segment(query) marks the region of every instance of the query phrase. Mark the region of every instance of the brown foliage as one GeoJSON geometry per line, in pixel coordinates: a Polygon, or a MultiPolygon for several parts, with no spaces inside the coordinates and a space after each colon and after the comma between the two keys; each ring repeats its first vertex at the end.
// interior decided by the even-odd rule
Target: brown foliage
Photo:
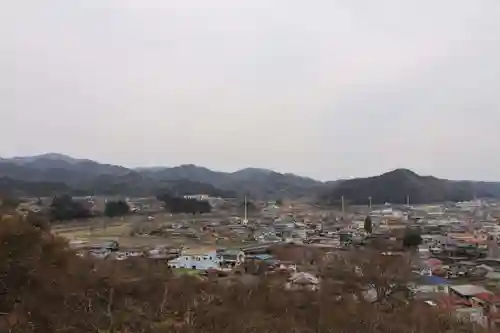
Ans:
{"type": "Polygon", "coordinates": [[[151,262],[144,259],[121,261],[97,261],[79,258],[67,247],[65,242],[21,219],[14,218],[0,222],[0,332],[66,332],[70,333],[91,332],[212,333],[239,332],[409,332],[458,332],[452,322],[438,316],[429,308],[410,301],[398,301],[394,296],[397,288],[405,282],[403,258],[397,261],[365,252],[344,256],[321,266],[321,292],[296,291],[292,292],[284,290],[281,280],[270,276],[262,276],[257,284],[247,285],[240,283],[220,284],[215,277],[204,280],[192,277],[174,277],[164,263],[151,262]],[[371,284],[377,291],[376,301],[367,301],[362,293],[371,284]]]}
{"type": "Polygon", "coordinates": [[[321,263],[324,257],[325,251],[324,249],[311,247],[301,246],[297,246],[290,244],[280,245],[273,246],[270,250],[274,257],[280,260],[287,261],[291,261],[295,262],[299,264],[303,264],[316,265],[321,263]]]}

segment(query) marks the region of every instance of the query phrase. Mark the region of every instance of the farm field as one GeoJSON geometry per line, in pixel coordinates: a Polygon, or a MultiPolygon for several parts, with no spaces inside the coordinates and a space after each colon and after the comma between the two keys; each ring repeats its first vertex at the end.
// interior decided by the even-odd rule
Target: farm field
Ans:
{"type": "Polygon", "coordinates": [[[84,221],[74,221],[62,224],[57,224],[52,227],[52,232],[57,235],[70,240],[80,240],[85,241],[91,244],[100,244],[111,240],[119,242],[121,248],[153,248],[159,246],[183,247],[202,251],[208,248],[221,247],[237,247],[242,244],[232,242],[228,240],[217,240],[212,237],[201,237],[201,239],[196,239],[183,236],[138,235],[132,231],[138,228],[160,228],[164,225],[172,223],[177,223],[188,224],[196,229],[196,223],[199,218],[172,216],[163,213],[155,215],[153,221],[148,221],[146,216],[136,215],[132,215],[125,217],[112,219],[100,217],[84,221]]]}

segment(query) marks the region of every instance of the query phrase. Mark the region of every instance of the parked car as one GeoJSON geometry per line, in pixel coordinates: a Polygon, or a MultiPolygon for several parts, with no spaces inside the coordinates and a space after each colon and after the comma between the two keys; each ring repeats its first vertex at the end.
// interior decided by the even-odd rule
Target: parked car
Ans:
{"type": "Polygon", "coordinates": [[[99,259],[106,259],[110,254],[112,252],[107,249],[100,249],[98,250],[92,250],[89,252],[91,256],[92,256],[99,259]]]}

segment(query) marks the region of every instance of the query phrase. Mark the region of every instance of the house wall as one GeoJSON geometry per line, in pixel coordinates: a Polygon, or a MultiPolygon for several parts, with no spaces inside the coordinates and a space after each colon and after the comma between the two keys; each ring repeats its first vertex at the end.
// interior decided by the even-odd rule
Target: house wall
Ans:
{"type": "Polygon", "coordinates": [[[201,270],[213,269],[220,268],[221,258],[217,256],[216,251],[203,254],[187,255],[181,256],[173,260],[169,261],[169,266],[173,268],[185,268],[201,270]]]}
{"type": "Polygon", "coordinates": [[[291,282],[287,282],[285,285],[285,289],[290,290],[309,290],[314,291],[319,290],[319,285],[313,284],[309,284],[305,285],[297,284],[291,282]]]}
{"type": "Polygon", "coordinates": [[[234,255],[228,256],[227,259],[223,253],[222,257],[223,261],[234,262],[238,263],[236,264],[241,264],[245,262],[245,254],[243,251],[239,251],[233,254],[234,255]],[[232,259],[229,259],[230,258],[232,259]]]}
{"type": "Polygon", "coordinates": [[[481,307],[473,307],[471,308],[463,308],[457,309],[455,314],[459,319],[466,320],[477,323],[483,327],[487,327],[488,323],[488,318],[484,315],[483,310],[481,307]]]}
{"type": "Polygon", "coordinates": [[[447,285],[420,285],[416,287],[416,291],[418,292],[425,293],[443,293],[447,294],[449,293],[449,289],[447,285]]]}

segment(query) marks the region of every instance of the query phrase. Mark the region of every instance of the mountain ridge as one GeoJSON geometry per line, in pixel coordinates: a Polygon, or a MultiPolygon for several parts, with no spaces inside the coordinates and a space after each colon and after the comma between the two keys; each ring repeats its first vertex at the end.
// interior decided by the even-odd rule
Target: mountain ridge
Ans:
{"type": "Polygon", "coordinates": [[[280,173],[269,169],[250,167],[231,172],[215,171],[202,166],[190,164],[168,167],[128,168],[119,165],[105,164],[87,159],[78,159],[58,153],[48,153],[42,155],[8,158],[0,158],[0,195],[12,193],[19,195],[42,195],[45,188],[47,196],[63,191],[81,195],[98,194],[118,194],[134,196],[154,195],[160,192],[168,192],[180,195],[202,193],[217,196],[249,197],[263,199],[317,197],[324,202],[336,204],[343,195],[351,203],[365,203],[371,195],[374,204],[387,202],[404,203],[408,194],[414,203],[421,203],[439,201],[457,201],[466,200],[476,197],[500,197],[500,182],[459,181],[442,179],[431,176],[422,176],[409,169],[401,168],[370,177],[338,180],[325,182],[289,173],[280,173]]]}
{"type": "MultiPolygon", "coordinates": [[[[185,164],[171,167],[127,168],[122,166],[100,163],[86,159],[77,159],[66,155],[55,153],[49,153],[41,155],[0,159],[0,178],[10,179],[7,183],[12,190],[14,180],[22,181],[19,186],[25,189],[30,187],[26,184],[43,182],[52,184],[52,188],[62,188],[69,187],[79,193],[101,193],[110,194],[119,190],[128,194],[141,195],[149,194],[175,187],[177,193],[193,194],[196,189],[207,190],[214,194],[219,194],[265,198],[286,197],[295,197],[305,195],[311,187],[321,186],[322,182],[292,174],[282,174],[268,169],[256,168],[246,168],[231,172],[214,171],[204,167],[191,164],[185,164]]],[[[37,188],[37,194],[41,191],[37,188]]]]}

